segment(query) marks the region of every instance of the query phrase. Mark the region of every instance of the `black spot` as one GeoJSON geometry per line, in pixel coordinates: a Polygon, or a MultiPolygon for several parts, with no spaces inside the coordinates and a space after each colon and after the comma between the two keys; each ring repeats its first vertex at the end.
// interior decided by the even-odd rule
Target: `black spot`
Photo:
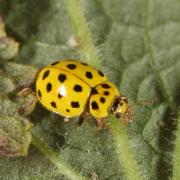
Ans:
{"type": "Polygon", "coordinates": [[[120,106],[123,106],[123,103],[121,101],[120,106]]]}
{"type": "Polygon", "coordinates": [[[38,90],[38,95],[40,99],[42,96],[42,94],[40,90],[38,90]]]}
{"type": "Polygon", "coordinates": [[[51,102],[51,106],[55,108],[57,107],[55,102],[51,102]]]}
{"type": "Polygon", "coordinates": [[[104,77],[104,74],[102,72],[98,70],[99,75],[103,77],[104,77]]]}
{"type": "Polygon", "coordinates": [[[68,109],[66,109],[66,112],[70,112],[70,110],[68,109]]]}
{"type": "Polygon", "coordinates": [[[43,80],[48,77],[50,71],[48,70],[46,70],[43,75],[43,79],[42,77],[43,80]]]}
{"type": "Polygon", "coordinates": [[[76,84],[73,89],[77,92],[82,92],[82,87],[80,85],[76,84]]]}
{"type": "Polygon", "coordinates": [[[106,89],[109,89],[111,87],[107,84],[101,84],[102,87],[106,89]]]}
{"type": "Polygon", "coordinates": [[[80,107],[79,102],[73,101],[72,100],[71,105],[73,108],[79,108],[80,107]]]}
{"type": "Polygon", "coordinates": [[[92,96],[94,94],[98,94],[98,91],[96,89],[92,88],[91,92],[92,96]]]}
{"type": "Polygon", "coordinates": [[[59,61],[57,61],[51,64],[53,66],[59,63],[59,61]]]}
{"type": "Polygon", "coordinates": [[[101,97],[100,100],[101,103],[105,103],[105,98],[103,97],[101,97]]]}
{"type": "Polygon", "coordinates": [[[104,91],[104,95],[107,96],[110,94],[108,91],[104,91]]]}
{"type": "Polygon", "coordinates": [[[62,84],[66,79],[66,75],[64,74],[59,74],[58,79],[62,84]]]}
{"type": "Polygon", "coordinates": [[[91,105],[92,109],[96,110],[99,109],[97,102],[93,101],[92,103],[91,101],[91,105]]]}
{"type": "Polygon", "coordinates": [[[52,84],[50,83],[49,82],[46,86],[47,93],[48,91],[49,93],[52,89],[52,84]]]}
{"type": "Polygon", "coordinates": [[[93,77],[92,73],[88,71],[86,72],[86,76],[88,79],[92,79],[93,77]]]}
{"type": "Polygon", "coordinates": [[[82,65],[87,66],[89,65],[83,62],[81,62],[82,65]]]}
{"type": "Polygon", "coordinates": [[[63,97],[61,94],[58,94],[58,97],[59,99],[63,97]]]}
{"type": "Polygon", "coordinates": [[[75,69],[76,67],[76,65],[74,64],[67,64],[69,65],[65,65],[70,69],[75,69]]]}

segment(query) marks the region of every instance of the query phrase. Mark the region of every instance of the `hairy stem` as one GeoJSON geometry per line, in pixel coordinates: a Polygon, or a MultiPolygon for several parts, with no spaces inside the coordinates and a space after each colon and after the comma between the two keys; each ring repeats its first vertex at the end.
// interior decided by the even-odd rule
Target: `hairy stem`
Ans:
{"type": "Polygon", "coordinates": [[[38,150],[48,158],[58,169],[60,174],[61,174],[65,176],[69,179],[76,180],[84,180],[87,178],[83,177],[76,172],[67,164],[62,160],[57,152],[52,151],[50,147],[43,142],[33,131],[32,133],[32,138],[33,136],[32,142],[38,150]]]}
{"type": "Polygon", "coordinates": [[[89,27],[84,15],[82,6],[80,2],[80,0],[66,0],[64,1],[67,7],[67,10],[71,19],[75,34],[79,42],[79,48],[81,57],[87,61],[89,63],[96,66],[96,68],[102,68],[100,60],[98,56],[97,49],[94,44],[91,32],[90,33],[89,27]]]}
{"type": "Polygon", "coordinates": [[[142,180],[139,169],[140,169],[135,159],[135,155],[132,150],[131,146],[130,146],[128,137],[123,126],[120,121],[112,117],[109,117],[109,118],[111,122],[111,129],[113,136],[117,153],[119,160],[122,164],[125,170],[125,174],[126,174],[128,180],[142,180]]]}
{"type": "Polygon", "coordinates": [[[179,114],[178,121],[178,125],[176,133],[175,149],[174,158],[174,163],[173,174],[173,178],[171,179],[175,180],[179,180],[180,178],[180,112],[179,114]]]}
{"type": "MultiPolygon", "coordinates": [[[[92,64],[96,65],[97,68],[102,68],[102,66],[97,54],[97,50],[92,39],[92,36],[88,26],[88,24],[86,20],[82,11],[82,7],[80,3],[80,0],[69,0],[65,1],[66,6],[74,27],[74,30],[76,34],[80,41],[80,50],[81,56],[85,56],[86,60],[90,62],[92,64]]],[[[113,121],[111,117],[111,125],[112,133],[114,137],[114,140],[117,152],[119,159],[124,167],[126,171],[126,175],[128,179],[138,180],[142,179],[139,172],[138,166],[134,158],[134,156],[133,152],[130,147],[127,135],[126,134],[123,127],[115,120],[113,121]]]]}

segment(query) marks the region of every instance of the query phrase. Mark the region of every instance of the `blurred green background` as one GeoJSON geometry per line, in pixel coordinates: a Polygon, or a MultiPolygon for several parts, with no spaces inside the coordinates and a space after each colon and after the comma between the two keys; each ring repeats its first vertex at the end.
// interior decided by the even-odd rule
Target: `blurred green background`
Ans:
{"type": "MultiPolygon", "coordinates": [[[[107,128],[97,132],[95,122],[91,119],[85,122],[81,127],[77,127],[76,120],[66,124],[61,117],[47,111],[37,103],[35,97],[30,94],[24,97],[16,96],[22,87],[33,81],[38,68],[60,59],[80,59],[86,62],[79,52],[80,48],[71,44],[72,39],[76,38],[76,28],[72,25],[66,3],[62,0],[0,0],[0,52],[0,154],[5,156],[0,157],[0,179],[8,179],[12,180],[21,179],[69,179],[60,174],[56,166],[47,159],[35,146],[31,145],[31,130],[40,137],[46,143],[50,150],[55,151],[57,155],[81,175],[91,179],[96,175],[96,179],[109,180],[126,179],[125,172],[117,157],[111,133],[107,128]]],[[[160,179],[164,180],[172,178],[173,162],[175,138],[175,133],[180,95],[180,1],[176,0],[96,0],[81,0],[81,6],[99,56],[102,69],[105,73],[129,99],[134,109],[134,122],[127,126],[126,130],[141,171],[143,179],[150,180],[160,179]]],[[[96,68],[96,63],[91,62],[96,68]]]]}

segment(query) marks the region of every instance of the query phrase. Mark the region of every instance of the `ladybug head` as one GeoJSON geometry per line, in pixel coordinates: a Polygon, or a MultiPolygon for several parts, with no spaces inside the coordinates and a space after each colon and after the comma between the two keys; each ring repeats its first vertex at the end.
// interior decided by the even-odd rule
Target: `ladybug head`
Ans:
{"type": "Polygon", "coordinates": [[[121,118],[121,116],[127,113],[128,109],[128,101],[127,97],[126,97],[122,95],[121,96],[115,97],[114,101],[113,102],[111,107],[110,108],[110,113],[116,117],[117,118],[121,118]]]}

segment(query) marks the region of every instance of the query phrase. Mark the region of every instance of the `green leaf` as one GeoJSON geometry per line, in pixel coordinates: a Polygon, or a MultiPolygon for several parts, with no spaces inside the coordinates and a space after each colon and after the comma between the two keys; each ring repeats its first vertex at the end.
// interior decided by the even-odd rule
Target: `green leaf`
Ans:
{"type": "Polygon", "coordinates": [[[0,85],[0,156],[25,156],[28,154],[29,146],[31,142],[31,132],[32,124],[26,116],[32,112],[35,106],[37,101],[36,97],[32,93],[28,94],[20,95],[22,87],[32,82],[34,75],[37,70],[33,67],[21,65],[13,63],[4,63],[1,69],[1,73],[0,78],[1,78],[0,85]]]}
{"type": "Polygon", "coordinates": [[[19,44],[13,39],[9,37],[7,37],[5,30],[4,23],[0,15],[0,60],[7,60],[11,58],[14,58],[15,57],[17,53],[19,48],[19,44]]]}
{"type": "MultiPolygon", "coordinates": [[[[137,161],[137,168],[143,179],[170,179],[173,173],[173,162],[175,162],[175,172],[177,174],[179,153],[177,149],[174,161],[172,161],[174,143],[178,149],[180,141],[175,141],[174,134],[179,105],[180,63],[179,59],[180,51],[180,25],[179,21],[180,13],[180,4],[177,0],[151,1],[145,0],[129,1],[117,0],[94,0],[78,1],[46,0],[30,1],[11,0],[0,2],[0,12],[6,22],[8,35],[14,38],[20,42],[21,48],[13,63],[3,64],[0,76],[1,80],[0,93],[8,99],[16,97],[20,87],[30,83],[35,75],[36,69],[23,72],[23,68],[30,65],[42,66],[57,60],[67,58],[84,58],[83,60],[101,69],[105,69],[106,73],[128,99],[134,110],[133,122],[128,125],[122,133],[113,133],[108,129],[97,132],[93,119],[89,117],[82,127],[77,127],[76,119],[67,124],[63,122],[61,117],[48,112],[38,104],[34,110],[35,102],[28,106],[30,96],[25,97],[18,101],[14,108],[10,111],[13,115],[13,110],[25,103],[23,107],[26,113],[17,116],[27,115],[34,109],[30,116],[30,120],[34,123],[33,132],[40,137],[41,141],[51,152],[40,154],[40,148],[37,144],[29,149],[29,156],[24,159],[19,158],[13,159],[4,158],[0,160],[2,176],[11,179],[31,179],[35,178],[44,179],[63,179],[69,177],[58,165],[66,164],[67,169],[74,169],[70,172],[90,178],[97,174],[99,179],[124,179],[132,172],[126,172],[129,167],[124,160],[132,157],[133,163],[137,161]],[[122,142],[120,134],[128,141],[124,146],[117,146],[122,142]],[[68,5],[70,3],[81,3],[75,7],[68,5]],[[57,161],[51,158],[51,153],[57,157],[57,161]],[[127,157],[124,151],[128,146],[127,157]],[[117,147],[122,147],[121,151],[117,151],[117,147]],[[11,167],[15,167],[10,175],[11,167]],[[21,65],[16,63],[26,64],[27,66],[21,65]],[[123,159],[119,153],[123,153],[123,159]]],[[[7,113],[14,102],[3,105],[3,111],[7,113]]]]}
{"type": "Polygon", "coordinates": [[[17,112],[16,105],[11,102],[6,98],[1,98],[0,101],[1,106],[0,107],[0,155],[7,156],[23,156],[27,155],[28,151],[28,148],[31,141],[31,135],[30,128],[32,127],[31,122],[30,124],[27,118],[25,118],[21,117],[17,112]]]}

